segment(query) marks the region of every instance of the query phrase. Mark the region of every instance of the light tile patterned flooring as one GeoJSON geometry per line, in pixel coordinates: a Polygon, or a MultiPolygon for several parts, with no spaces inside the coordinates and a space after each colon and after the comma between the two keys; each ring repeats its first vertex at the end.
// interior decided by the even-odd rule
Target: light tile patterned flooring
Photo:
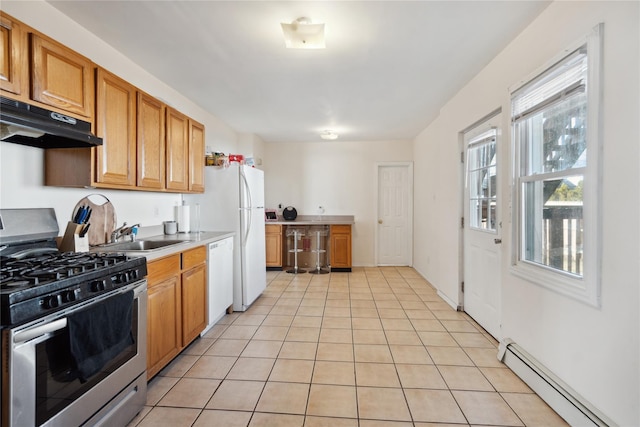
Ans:
{"type": "Polygon", "coordinates": [[[195,341],[149,383],[147,406],[129,426],[321,427],[490,426],[563,426],[567,424],[504,365],[497,360],[497,342],[467,315],[454,310],[438,297],[435,290],[411,268],[384,267],[380,268],[357,268],[351,273],[333,273],[321,275],[268,272],[268,288],[247,312],[227,315],[203,337],[195,341]]]}

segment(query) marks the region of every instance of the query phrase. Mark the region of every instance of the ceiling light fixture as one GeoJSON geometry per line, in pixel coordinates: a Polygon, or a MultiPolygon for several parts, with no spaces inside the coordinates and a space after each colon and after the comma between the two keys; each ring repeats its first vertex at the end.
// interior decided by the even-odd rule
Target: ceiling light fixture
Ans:
{"type": "Polygon", "coordinates": [[[320,49],[325,48],[324,29],[324,24],[313,24],[310,18],[302,17],[293,21],[289,24],[281,23],[285,41],[286,48],[309,49],[320,49]]]}
{"type": "Polygon", "coordinates": [[[335,140],[338,138],[338,134],[337,134],[330,130],[326,130],[320,133],[320,137],[324,140],[335,140]]]}

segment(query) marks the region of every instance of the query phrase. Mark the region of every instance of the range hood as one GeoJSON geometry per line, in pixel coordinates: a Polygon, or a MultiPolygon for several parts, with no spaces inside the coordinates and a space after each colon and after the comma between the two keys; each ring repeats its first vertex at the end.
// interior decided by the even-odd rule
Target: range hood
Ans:
{"type": "Polygon", "coordinates": [[[91,147],[102,145],[103,141],[91,133],[91,123],[22,102],[0,96],[0,140],[40,148],[72,148],[91,147]]]}

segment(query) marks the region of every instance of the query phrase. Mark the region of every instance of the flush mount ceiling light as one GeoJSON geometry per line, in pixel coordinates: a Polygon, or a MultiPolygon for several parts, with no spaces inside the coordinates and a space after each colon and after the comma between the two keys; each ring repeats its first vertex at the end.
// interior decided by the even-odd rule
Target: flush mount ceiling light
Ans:
{"type": "Polygon", "coordinates": [[[338,135],[334,132],[330,130],[326,130],[321,133],[320,132],[320,137],[324,140],[336,140],[338,137],[338,135]]]}
{"type": "Polygon", "coordinates": [[[310,18],[302,17],[295,20],[289,24],[281,23],[285,41],[286,48],[309,49],[318,49],[325,48],[324,31],[324,24],[313,24],[310,18]]]}

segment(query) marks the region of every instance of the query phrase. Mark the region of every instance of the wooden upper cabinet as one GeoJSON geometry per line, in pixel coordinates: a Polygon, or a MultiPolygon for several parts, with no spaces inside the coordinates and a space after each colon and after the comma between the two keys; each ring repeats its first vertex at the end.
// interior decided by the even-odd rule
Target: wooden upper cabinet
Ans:
{"type": "Polygon", "coordinates": [[[165,189],[165,128],[166,106],[158,100],[144,93],[139,91],[137,97],[137,186],[149,189],[165,189]]]}
{"type": "Polygon", "coordinates": [[[104,70],[99,68],[97,72],[97,91],[96,131],[98,136],[103,138],[103,145],[96,148],[96,181],[100,184],[109,184],[125,186],[135,186],[136,172],[136,128],[135,124],[136,116],[136,91],[135,87],[114,75],[104,70]]]}
{"type": "Polygon", "coordinates": [[[71,50],[51,40],[31,33],[32,87],[31,99],[62,110],[93,119],[94,101],[94,65],[90,60],[71,50]]]}
{"type": "Polygon", "coordinates": [[[20,23],[6,15],[2,14],[0,18],[0,89],[10,92],[16,95],[23,95],[28,98],[28,84],[29,80],[28,67],[28,61],[26,39],[26,33],[23,29],[20,23]]]}
{"type": "Polygon", "coordinates": [[[167,106],[166,121],[166,188],[170,190],[189,191],[189,119],[183,114],[167,106]]]}
{"type": "Polygon", "coordinates": [[[204,192],[205,188],[204,183],[204,162],[205,144],[204,125],[201,124],[193,120],[190,120],[190,127],[189,166],[189,192],[204,192]]]}

